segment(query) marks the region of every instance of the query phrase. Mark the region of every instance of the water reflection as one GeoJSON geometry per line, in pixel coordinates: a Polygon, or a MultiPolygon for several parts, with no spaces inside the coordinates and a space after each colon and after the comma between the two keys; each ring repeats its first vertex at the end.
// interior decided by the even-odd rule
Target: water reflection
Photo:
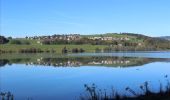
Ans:
{"type": "Polygon", "coordinates": [[[94,56],[90,57],[72,57],[54,58],[47,58],[43,57],[35,58],[21,58],[5,59],[1,58],[0,61],[0,66],[5,66],[7,64],[9,65],[14,64],[18,64],[35,65],[53,66],[56,67],[72,67],[89,66],[87,65],[94,66],[99,66],[116,67],[124,67],[135,66],[139,66],[150,63],[155,62],[170,62],[170,59],[168,58],[146,58],[128,57],[96,57],[97,56],[93,57],[94,56]]]}
{"type": "Polygon", "coordinates": [[[168,80],[170,80],[169,66],[170,58],[155,58],[152,56],[151,58],[137,57],[127,57],[105,56],[72,56],[62,55],[56,56],[58,55],[42,54],[24,54],[20,55],[16,54],[12,54],[10,55],[0,55],[0,87],[0,92],[6,92],[10,91],[14,96],[14,100],[27,100],[27,98],[37,100],[76,100],[79,98],[80,94],[85,92],[84,89],[84,84],[90,84],[95,83],[99,89],[107,89],[109,95],[110,94],[110,90],[112,86],[114,86],[114,90],[118,92],[120,95],[124,95],[126,93],[125,88],[128,87],[127,90],[133,89],[136,92],[140,94],[141,90],[138,85],[142,85],[145,81],[149,82],[150,88],[153,92],[159,92],[160,82],[164,88],[166,86],[167,82],[164,77],[168,80]]]}
{"type": "MultiPolygon", "coordinates": [[[[139,86],[140,91],[141,91],[140,93],[135,90],[132,88],[128,86],[123,90],[127,91],[123,94],[119,94],[117,90],[115,90],[112,86],[111,91],[108,92],[106,89],[101,89],[98,87],[93,83],[92,85],[84,84],[85,90],[85,92],[84,93],[80,95],[79,99],[76,100],[169,100],[170,98],[170,81],[168,79],[168,75],[165,75],[164,77],[167,82],[167,83],[164,87],[160,81],[160,88],[159,86],[158,91],[153,91],[151,87],[152,87],[148,81],[145,82],[139,86]],[[127,95],[130,93],[132,95],[127,95]]],[[[4,92],[0,91],[0,98],[3,100],[13,100],[15,99],[13,94],[10,92],[4,92]]],[[[30,95],[28,94],[26,94],[28,98],[26,99],[29,100],[33,100],[33,98],[28,96],[30,95]]],[[[48,97],[47,95],[47,99],[49,99],[48,97]]]]}

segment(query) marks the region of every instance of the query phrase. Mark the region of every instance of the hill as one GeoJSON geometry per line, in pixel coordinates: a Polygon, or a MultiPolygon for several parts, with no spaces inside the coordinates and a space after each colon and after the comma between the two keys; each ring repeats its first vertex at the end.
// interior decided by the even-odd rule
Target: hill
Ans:
{"type": "Polygon", "coordinates": [[[108,33],[104,34],[84,35],[75,34],[59,35],[54,34],[54,35],[49,36],[37,36],[22,38],[4,38],[6,37],[0,38],[7,41],[0,44],[1,48],[0,49],[1,54],[3,52],[20,52],[24,51],[24,53],[31,52],[35,53],[40,52],[52,52],[62,53],[63,50],[69,52],[81,51],[90,52],[102,52],[121,51],[153,51],[158,50],[156,51],[163,50],[170,50],[170,41],[169,41],[165,39],[146,36],[141,34],[127,33],[108,33]]]}
{"type": "Polygon", "coordinates": [[[164,39],[165,39],[170,41],[170,36],[161,36],[163,37],[158,37],[164,39]]]}

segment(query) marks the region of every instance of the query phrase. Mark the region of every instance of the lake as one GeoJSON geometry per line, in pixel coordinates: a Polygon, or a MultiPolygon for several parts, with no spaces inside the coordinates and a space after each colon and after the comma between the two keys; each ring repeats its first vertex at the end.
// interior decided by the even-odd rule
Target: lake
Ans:
{"type": "Polygon", "coordinates": [[[36,100],[79,100],[81,95],[87,94],[86,93],[84,85],[86,84],[90,85],[94,83],[98,88],[108,92],[112,92],[112,88],[122,95],[132,96],[133,95],[125,90],[126,87],[130,87],[138,93],[142,92],[139,87],[145,82],[147,81],[151,90],[156,92],[159,91],[160,83],[164,86],[166,86],[168,80],[170,80],[170,52],[156,52],[152,51],[150,52],[124,52],[102,53],[93,53],[71,54],[66,55],[48,54],[1,54],[0,63],[0,92],[11,92],[14,96],[14,100],[29,100],[27,99],[36,100]]]}

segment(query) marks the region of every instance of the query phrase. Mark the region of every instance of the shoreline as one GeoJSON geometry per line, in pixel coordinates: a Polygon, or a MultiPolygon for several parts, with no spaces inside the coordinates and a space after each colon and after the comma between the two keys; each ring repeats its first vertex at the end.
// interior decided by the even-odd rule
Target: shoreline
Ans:
{"type": "Polygon", "coordinates": [[[55,53],[62,54],[63,47],[64,48],[66,48],[68,52],[67,52],[68,54],[73,53],[83,53],[78,51],[77,52],[73,52],[73,49],[82,49],[84,53],[98,53],[113,52],[117,52],[115,53],[120,52],[170,52],[170,50],[168,49],[164,50],[162,49],[154,50],[150,50],[146,48],[132,47],[118,47],[114,46],[112,47],[108,45],[91,45],[87,44],[79,45],[67,45],[69,44],[63,45],[65,44],[61,45],[22,45],[6,44],[1,44],[0,47],[0,54],[5,53],[21,53],[20,51],[24,49],[24,50],[31,49],[30,51],[28,52],[21,52],[24,53],[55,53]],[[35,49],[33,52],[32,48],[33,49],[35,49]]]}

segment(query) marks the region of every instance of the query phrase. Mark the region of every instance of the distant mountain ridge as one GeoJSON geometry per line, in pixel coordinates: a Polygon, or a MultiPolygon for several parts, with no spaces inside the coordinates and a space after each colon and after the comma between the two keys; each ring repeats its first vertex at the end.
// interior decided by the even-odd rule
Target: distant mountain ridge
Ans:
{"type": "Polygon", "coordinates": [[[170,36],[162,36],[160,37],[159,38],[165,39],[170,41],[170,36]]]}

